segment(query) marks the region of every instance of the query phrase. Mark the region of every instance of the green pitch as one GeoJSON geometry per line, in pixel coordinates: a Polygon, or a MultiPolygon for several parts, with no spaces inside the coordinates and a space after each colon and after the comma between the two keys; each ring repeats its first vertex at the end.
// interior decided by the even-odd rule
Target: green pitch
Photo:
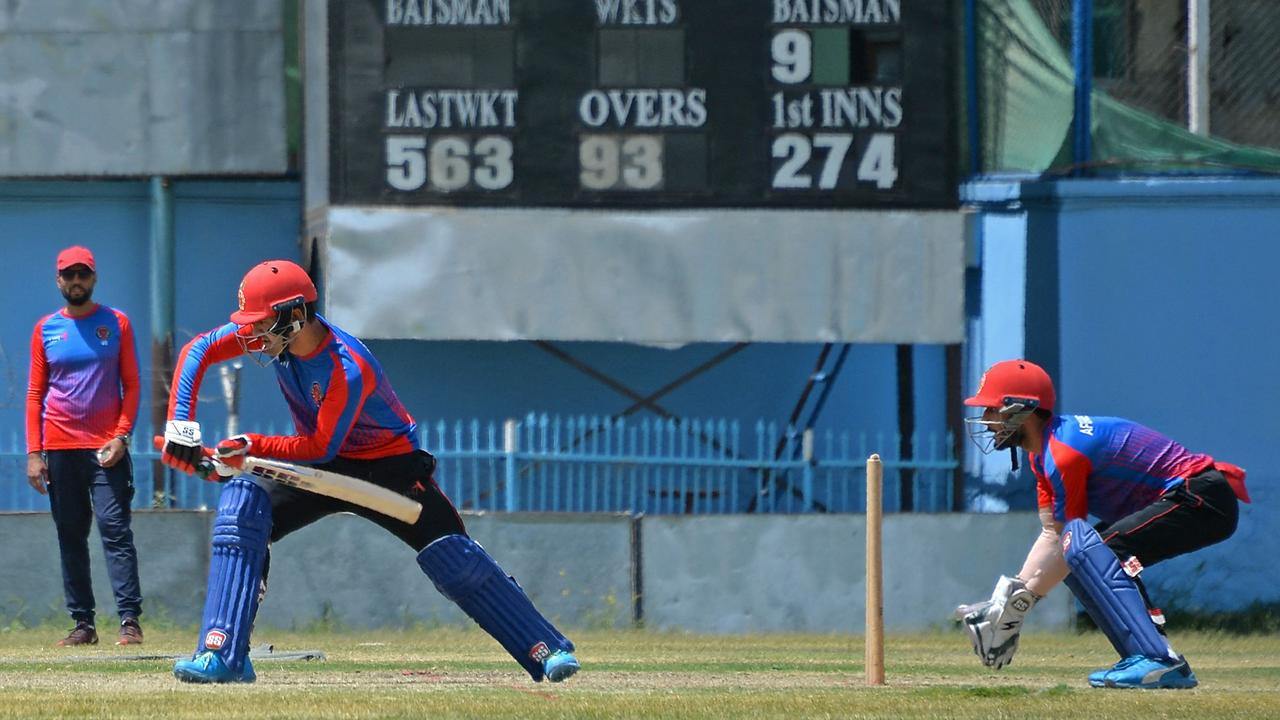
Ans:
{"type": "Polygon", "coordinates": [[[210,687],[179,684],[170,674],[172,661],[129,657],[190,653],[195,630],[147,629],[147,644],[137,647],[50,648],[66,627],[0,631],[0,718],[307,718],[438,718],[457,717],[581,718],[644,717],[667,718],[976,718],[1095,717],[1118,718],[1280,718],[1280,637],[1181,633],[1175,637],[1177,647],[1189,657],[1202,685],[1193,691],[1090,690],[1083,679],[1089,671],[1115,661],[1101,634],[1028,635],[1013,665],[999,672],[982,669],[959,631],[915,636],[890,635],[886,650],[887,687],[864,686],[860,636],[787,636],[714,637],[648,632],[574,632],[584,671],[563,685],[533,684],[490,638],[477,631],[429,630],[295,633],[259,631],[259,640],[281,651],[319,649],[328,657],[325,661],[265,660],[255,663],[260,679],[255,685],[210,687]]]}

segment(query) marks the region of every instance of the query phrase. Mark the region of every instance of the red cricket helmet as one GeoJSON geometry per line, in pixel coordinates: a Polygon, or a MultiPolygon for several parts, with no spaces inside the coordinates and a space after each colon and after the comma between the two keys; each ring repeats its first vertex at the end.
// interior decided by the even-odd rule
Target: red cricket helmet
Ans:
{"type": "Polygon", "coordinates": [[[290,304],[316,302],[318,295],[314,284],[303,268],[288,260],[269,260],[256,265],[244,277],[238,290],[238,310],[229,316],[232,322],[242,325],[250,325],[258,321],[277,317],[278,312],[289,308],[290,304]]]}
{"type": "Polygon", "coordinates": [[[966,406],[989,408],[1001,408],[1010,404],[1009,398],[1035,401],[1035,407],[1053,412],[1056,396],[1052,379],[1043,368],[1026,360],[1018,359],[999,362],[991,366],[983,375],[976,393],[963,401],[966,406]]]}

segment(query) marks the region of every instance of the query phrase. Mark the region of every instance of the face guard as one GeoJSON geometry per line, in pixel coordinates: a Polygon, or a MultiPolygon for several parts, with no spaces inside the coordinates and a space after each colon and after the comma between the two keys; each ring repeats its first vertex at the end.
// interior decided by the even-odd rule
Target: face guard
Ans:
{"type": "Polygon", "coordinates": [[[988,413],[978,417],[964,418],[970,437],[982,453],[988,454],[995,450],[1016,449],[1021,443],[1023,437],[1022,426],[1040,405],[1037,399],[1007,396],[1003,398],[1001,406],[986,409],[998,411],[998,418],[987,418],[988,413]]]}
{"type": "Polygon", "coordinates": [[[236,337],[245,353],[260,367],[266,367],[277,361],[286,362],[285,358],[289,345],[303,326],[305,321],[293,318],[295,309],[305,308],[305,298],[300,297],[271,306],[276,315],[272,326],[264,332],[256,332],[253,325],[241,325],[236,333],[236,337]],[[267,350],[277,343],[281,349],[279,353],[272,355],[267,350]]]}

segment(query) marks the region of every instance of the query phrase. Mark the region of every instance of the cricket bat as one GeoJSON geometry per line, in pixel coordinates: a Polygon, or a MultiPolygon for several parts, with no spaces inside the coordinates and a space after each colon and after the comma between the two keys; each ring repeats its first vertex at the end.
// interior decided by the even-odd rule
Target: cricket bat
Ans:
{"type": "MultiPolygon", "coordinates": [[[[338,473],[276,460],[246,456],[240,471],[232,469],[227,475],[243,472],[291,487],[348,502],[396,519],[408,524],[416,523],[423,509],[419,502],[383,487],[338,473]]],[[[153,439],[158,449],[163,447],[164,439],[158,436],[153,439]]],[[[215,457],[211,455],[206,461],[220,465],[215,457]]]]}

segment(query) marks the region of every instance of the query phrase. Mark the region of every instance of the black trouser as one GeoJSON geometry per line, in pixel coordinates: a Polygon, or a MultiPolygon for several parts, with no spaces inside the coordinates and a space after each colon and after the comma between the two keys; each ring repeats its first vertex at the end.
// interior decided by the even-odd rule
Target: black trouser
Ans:
{"type": "Polygon", "coordinates": [[[131,459],[127,454],[111,468],[100,467],[95,449],[53,450],[45,452],[48,473],[50,506],[59,541],[66,606],[74,620],[93,622],[95,610],[87,542],[93,517],[96,516],[119,616],[140,616],[142,602],[138,571],[137,555],[131,527],[131,504],[134,494],[131,459]]]}
{"type": "Polygon", "coordinates": [[[328,515],[339,512],[350,512],[375,522],[419,552],[434,540],[449,534],[466,534],[463,522],[452,504],[439,488],[434,480],[435,458],[424,450],[407,454],[371,460],[357,460],[340,457],[313,467],[338,473],[375,484],[416,500],[422,504],[423,510],[417,522],[410,525],[372,510],[343,501],[273,483],[267,487],[272,506],[273,524],[271,538],[273,542],[328,515]]]}
{"type": "MultiPolygon", "coordinates": [[[[1239,511],[1239,500],[1220,471],[1210,469],[1188,479],[1185,483],[1163,494],[1152,504],[1113,523],[1100,523],[1096,529],[1103,540],[1123,562],[1135,556],[1144,567],[1217,543],[1230,537],[1236,530],[1239,511]]],[[[1136,575],[1134,580],[1149,608],[1154,608],[1141,581],[1136,575]]]]}

